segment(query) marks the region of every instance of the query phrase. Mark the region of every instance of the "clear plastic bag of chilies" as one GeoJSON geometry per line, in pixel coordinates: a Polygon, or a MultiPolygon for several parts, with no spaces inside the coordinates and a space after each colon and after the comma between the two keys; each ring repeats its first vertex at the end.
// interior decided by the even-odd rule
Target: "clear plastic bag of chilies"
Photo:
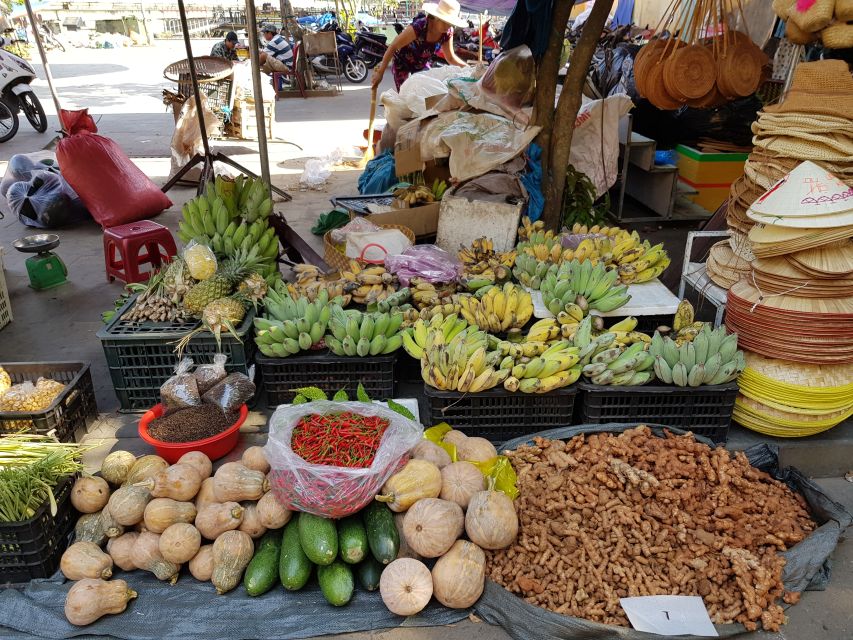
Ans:
{"type": "Polygon", "coordinates": [[[264,452],[271,466],[270,479],[271,487],[280,503],[289,509],[302,511],[323,517],[338,518],[353,514],[368,504],[380,490],[385,481],[407,461],[407,452],[423,438],[423,426],[381,405],[355,402],[315,401],[298,405],[280,406],[271,418],[269,436],[264,452]],[[333,466],[309,463],[293,451],[290,445],[293,432],[302,417],[313,414],[328,415],[349,412],[365,416],[379,416],[389,422],[370,466],[361,468],[333,466]]]}
{"type": "Polygon", "coordinates": [[[214,357],[212,363],[197,366],[194,373],[200,395],[203,395],[227,376],[225,365],[227,358],[226,354],[217,353],[214,357]]]}
{"type": "Polygon", "coordinates": [[[160,388],[160,395],[165,415],[181,409],[200,405],[202,401],[195,377],[191,372],[193,362],[191,358],[184,358],[178,364],[175,370],[175,375],[167,380],[160,388]]]}

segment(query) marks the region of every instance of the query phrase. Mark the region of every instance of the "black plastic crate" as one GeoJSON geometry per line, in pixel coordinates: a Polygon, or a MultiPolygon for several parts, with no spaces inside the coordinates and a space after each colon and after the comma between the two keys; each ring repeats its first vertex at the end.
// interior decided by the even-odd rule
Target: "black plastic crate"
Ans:
{"type": "Polygon", "coordinates": [[[30,381],[35,384],[38,378],[43,377],[65,384],[65,388],[45,410],[22,412],[0,411],[0,433],[10,433],[25,431],[44,435],[51,432],[61,442],[73,442],[75,433],[78,429],[87,427],[97,416],[97,407],[89,363],[79,362],[20,362],[2,364],[14,384],[30,381]]]}
{"type": "Polygon", "coordinates": [[[309,386],[319,387],[330,396],[343,388],[352,400],[360,382],[371,399],[384,400],[395,397],[395,364],[397,360],[397,353],[382,356],[358,357],[338,356],[326,351],[316,354],[307,352],[284,358],[270,358],[257,354],[255,360],[260,370],[269,408],[291,402],[298,388],[309,386]]]}
{"type": "Polygon", "coordinates": [[[0,586],[24,583],[36,578],[48,578],[58,569],[61,556],[66,548],[78,514],[71,504],[70,496],[75,476],[70,476],[53,488],[57,506],[56,516],[51,515],[49,503],[43,504],[29,520],[15,523],[0,523],[0,586]]]}
{"type": "Polygon", "coordinates": [[[395,367],[395,378],[398,382],[409,383],[422,383],[423,379],[421,373],[421,361],[410,356],[405,352],[401,352],[395,367]]]}
{"type": "Polygon", "coordinates": [[[735,402],[739,388],[736,382],[713,386],[683,387],[666,385],[628,386],[604,386],[581,382],[579,386],[581,394],[577,419],[578,424],[595,424],[615,422],[650,422],[686,429],[719,443],[726,443],[735,402]]]}
{"type": "Polygon", "coordinates": [[[438,390],[424,383],[424,390],[429,410],[429,426],[444,422],[470,436],[479,436],[498,444],[514,438],[552,428],[570,426],[572,420],[577,384],[543,394],[529,394],[518,392],[509,392],[501,387],[477,393],[466,393],[438,390]]]}
{"type": "MultiPolygon", "coordinates": [[[[186,334],[199,326],[199,321],[168,323],[132,323],[122,319],[135,300],[131,299],[97,335],[101,341],[111,378],[122,412],[144,412],[160,401],[159,392],[160,386],[173,374],[178,361],[175,346],[186,334]]],[[[195,335],[184,350],[184,356],[191,357],[195,365],[210,363],[217,352],[228,356],[225,367],[228,373],[238,372],[246,374],[254,356],[255,346],[252,333],[254,313],[251,309],[237,330],[238,340],[228,332],[221,333],[221,348],[211,333],[205,332],[195,335]]]]}

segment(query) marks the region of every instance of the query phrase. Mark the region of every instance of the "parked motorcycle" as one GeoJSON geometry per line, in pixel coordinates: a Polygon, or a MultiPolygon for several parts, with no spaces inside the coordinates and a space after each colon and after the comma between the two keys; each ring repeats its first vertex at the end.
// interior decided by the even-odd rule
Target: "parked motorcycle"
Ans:
{"type": "MultiPolygon", "coordinates": [[[[39,100],[32,90],[29,84],[37,77],[34,68],[24,59],[4,49],[0,49],[0,142],[6,142],[15,136],[19,127],[18,113],[23,112],[28,121],[37,132],[42,133],[47,130],[47,119],[43,108],[39,100]]],[[[0,36],[0,48],[7,42],[4,37],[0,36]]]]}
{"type": "MultiPolygon", "coordinates": [[[[336,35],[337,53],[345,76],[351,83],[362,83],[368,75],[368,69],[365,61],[356,54],[355,47],[350,35],[341,31],[336,22],[332,22],[323,27],[322,31],[334,31],[336,35]]],[[[331,75],[337,73],[333,56],[329,54],[323,54],[310,58],[310,63],[316,72],[323,75],[331,75]]]]}
{"type": "Polygon", "coordinates": [[[388,48],[386,35],[382,34],[365,31],[359,31],[356,35],[354,46],[357,55],[364,60],[366,66],[370,69],[374,68],[383,58],[388,48]]]}

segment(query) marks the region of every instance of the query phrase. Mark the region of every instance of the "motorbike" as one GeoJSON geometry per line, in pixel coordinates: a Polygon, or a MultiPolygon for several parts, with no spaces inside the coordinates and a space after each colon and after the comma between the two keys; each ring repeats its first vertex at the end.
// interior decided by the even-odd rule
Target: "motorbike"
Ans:
{"type": "MultiPolygon", "coordinates": [[[[18,113],[23,112],[27,120],[37,132],[42,133],[47,130],[47,119],[42,105],[30,86],[31,82],[36,79],[36,73],[31,64],[22,58],[4,49],[0,48],[0,142],[6,142],[15,136],[19,127],[18,113]]],[[[4,37],[0,36],[0,47],[4,46],[6,41],[4,37]]]]}
{"type": "Polygon", "coordinates": [[[356,35],[354,46],[357,55],[364,60],[366,66],[370,69],[374,68],[382,59],[388,48],[386,35],[364,31],[359,31],[356,35]]]}
{"type": "MultiPolygon", "coordinates": [[[[368,69],[365,61],[356,54],[354,43],[350,35],[343,32],[334,21],[322,27],[321,31],[334,31],[336,35],[337,53],[345,76],[351,83],[362,83],[368,75],[368,69]]],[[[329,54],[322,54],[310,58],[310,63],[316,72],[323,75],[328,75],[337,73],[333,56],[329,54]]]]}

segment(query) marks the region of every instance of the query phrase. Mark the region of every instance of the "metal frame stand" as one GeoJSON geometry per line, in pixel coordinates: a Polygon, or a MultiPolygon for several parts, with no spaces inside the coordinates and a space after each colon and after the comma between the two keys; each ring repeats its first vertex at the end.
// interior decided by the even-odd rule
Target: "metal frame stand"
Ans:
{"type": "MultiPolygon", "coordinates": [[[[203,147],[203,153],[194,155],[161,189],[165,193],[181,180],[185,174],[201,163],[201,173],[197,191],[200,195],[204,190],[206,183],[214,178],[214,162],[222,162],[253,178],[260,178],[257,175],[221,152],[211,152],[205,126],[203,109],[195,66],[185,8],[183,0],[177,0],[190,73],[203,147]]],[[[272,185],[270,180],[266,150],[266,134],[263,127],[263,115],[261,110],[259,128],[259,149],[261,153],[261,163],[264,181],[268,184],[270,189],[287,201],[293,200],[288,193],[272,185]]],[[[252,51],[254,71],[258,70],[258,53],[256,45],[252,51]]],[[[254,87],[256,93],[260,87],[260,80],[255,76],[254,87]]],[[[256,99],[256,117],[258,113],[258,106],[263,104],[256,99]]],[[[250,36],[250,42],[255,39],[250,36]]]]}
{"type": "Polygon", "coordinates": [[[723,238],[731,236],[727,229],[717,231],[692,231],[688,233],[678,293],[678,298],[683,300],[687,286],[695,290],[700,297],[709,301],[716,309],[714,326],[719,327],[723,321],[727,303],[727,291],[715,284],[708,275],[705,263],[691,262],[694,239],[716,237],[723,238]]]}

